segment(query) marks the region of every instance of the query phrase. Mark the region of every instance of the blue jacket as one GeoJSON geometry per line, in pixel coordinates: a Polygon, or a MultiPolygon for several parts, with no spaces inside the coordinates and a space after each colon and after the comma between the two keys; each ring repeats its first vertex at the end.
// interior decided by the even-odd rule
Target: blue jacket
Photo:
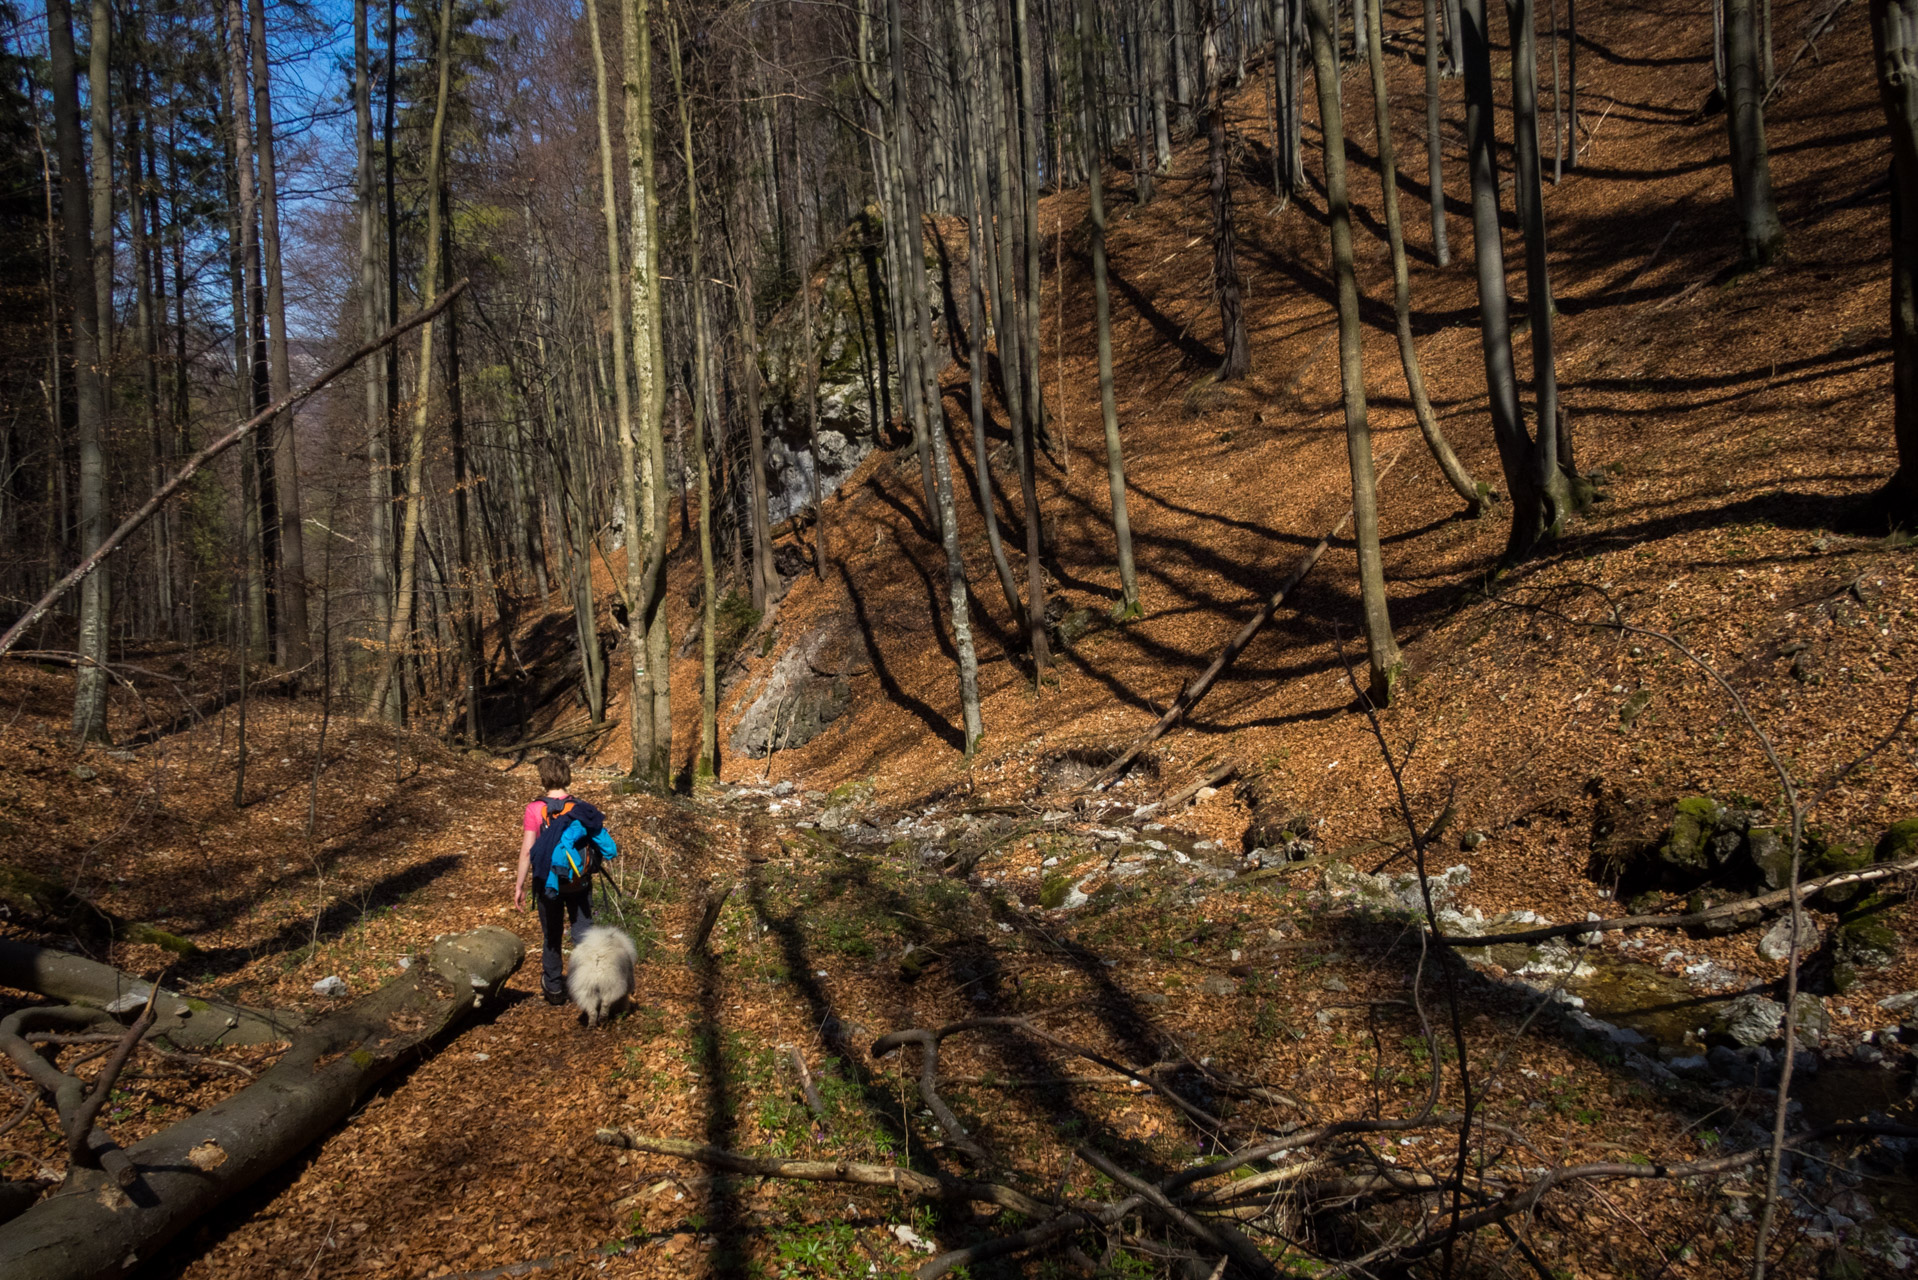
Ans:
{"type": "Polygon", "coordinates": [[[610,860],[618,856],[617,845],[605,829],[603,815],[592,805],[569,796],[563,800],[545,799],[546,814],[530,854],[532,882],[549,897],[559,891],[559,870],[569,862],[574,868],[583,868],[589,855],[587,845],[595,846],[603,859],[610,860]]]}

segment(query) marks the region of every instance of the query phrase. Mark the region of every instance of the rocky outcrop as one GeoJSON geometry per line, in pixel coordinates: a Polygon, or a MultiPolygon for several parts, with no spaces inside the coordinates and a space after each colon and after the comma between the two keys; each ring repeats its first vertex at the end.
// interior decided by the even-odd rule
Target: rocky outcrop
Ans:
{"type": "Polygon", "coordinates": [[[863,632],[849,613],[831,613],[787,649],[774,665],[754,699],[737,722],[728,741],[733,754],[759,760],[772,752],[806,745],[842,717],[850,707],[852,696],[851,678],[871,671],[872,663],[863,632]]]}
{"type": "MultiPolygon", "coordinates": [[[[877,208],[869,208],[813,268],[812,328],[819,367],[817,390],[818,457],[814,456],[806,402],[805,310],[796,296],[771,317],[760,335],[760,364],[766,382],[762,402],[766,433],[769,516],[775,524],[810,506],[813,474],[817,470],[822,497],[830,495],[880,442],[886,425],[878,420],[884,400],[878,379],[887,378],[894,413],[900,412],[895,355],[887,342],[888,369],[880,366],[873,325],[885,322],[885,313],[875,307],[863,252],[881,243],[882,228],[877,208]]],[[[946,290],[940,286],[941,255],[926,252],[934,322],[939,324],[946,290]]]]}

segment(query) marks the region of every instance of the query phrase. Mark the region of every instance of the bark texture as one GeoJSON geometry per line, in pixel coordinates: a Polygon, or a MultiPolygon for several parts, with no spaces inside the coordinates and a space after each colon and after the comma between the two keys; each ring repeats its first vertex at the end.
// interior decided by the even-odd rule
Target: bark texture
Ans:
{"type": "Polygon", "coordinates": [[[1908,528],[1918,521],[1918,0],[1871,0],[1871,18],[1880,91],[1891,139],[1891,319],[1893,343],[1893,428],[1898,454],[1898,467],[1879,497],[1891,522],[1908,528]]]}

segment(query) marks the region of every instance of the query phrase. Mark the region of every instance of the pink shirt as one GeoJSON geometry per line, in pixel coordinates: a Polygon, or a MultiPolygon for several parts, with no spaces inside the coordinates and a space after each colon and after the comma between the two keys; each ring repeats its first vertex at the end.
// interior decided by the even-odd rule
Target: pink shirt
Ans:
{"type": "Polygon", "coordinates": [[[527,832],[537,832],[540,828],[546,812],[545,802],[542,798],[527,805],[523,817],[523,830],[527,832]]]}

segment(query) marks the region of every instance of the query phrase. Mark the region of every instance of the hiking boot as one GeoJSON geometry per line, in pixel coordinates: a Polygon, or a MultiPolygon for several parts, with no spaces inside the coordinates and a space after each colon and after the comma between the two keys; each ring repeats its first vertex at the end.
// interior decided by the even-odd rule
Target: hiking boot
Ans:
{"type": "Polygon", "coordinates": [[[545,1001],[548,1005],[554,1006],[558,1006],[566,1003],[566,996],[562,993],[557,993],[548,991],[543,993],[545,1001]]]}

